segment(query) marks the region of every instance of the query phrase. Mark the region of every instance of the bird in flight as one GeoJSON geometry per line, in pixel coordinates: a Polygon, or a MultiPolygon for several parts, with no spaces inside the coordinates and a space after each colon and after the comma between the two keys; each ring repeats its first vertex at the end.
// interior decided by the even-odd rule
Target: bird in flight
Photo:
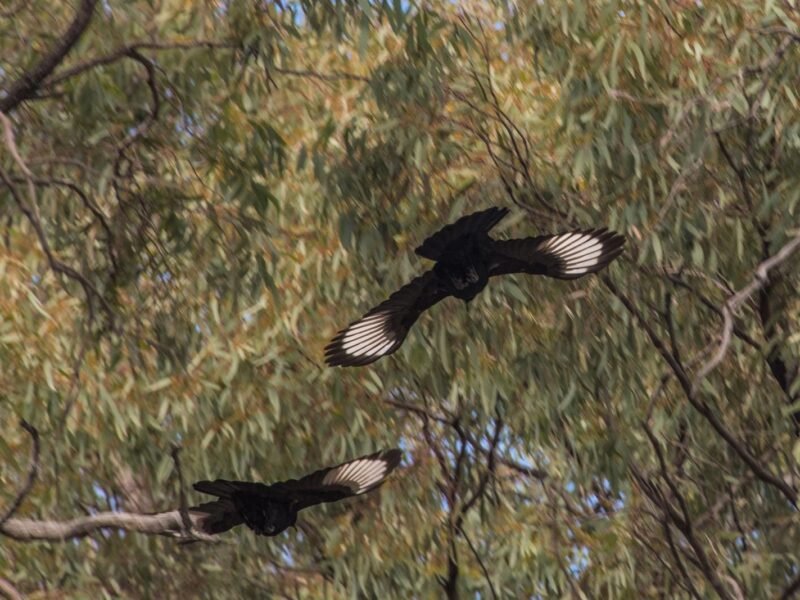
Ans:
{"type": "Polygon", "coordinates": [[[366,493],[378,487],[400,462],[401,452],[397,449],[390,449],[365,456],[331,467],[319,470],[298,480],[293,479],[269,485],[255,482],[221,480],[196,482],[192,487],[199,492],[217,496],[217,500],[199,505],[189,510],[195,514],[198,530],[208,534],[219,534],[243,523],[259,535],[275,536],[294,525],[300,510],[320,503],[333,502],[366,493]]]}
{"type": "Polygon", "coordinates": [[[424,311],[451,295],[468,303],[486,286],[490,277],[516,273],[543,275],[560,279],[572,279],[600,271],[621,254],[625,240],[623,236],[606,229],[590,229],[509,240],[499,240],[489,237],[489,231],[510,211],[506,208],[494,207],[467,215],[444,227],[423,242],[414,252],[436,262],[433,268],[410,282],[363,316],[338,333],[325,348],[325,362],[331,366],[364,366],[394,352],[400,347],[413,324],[424,311]]]}

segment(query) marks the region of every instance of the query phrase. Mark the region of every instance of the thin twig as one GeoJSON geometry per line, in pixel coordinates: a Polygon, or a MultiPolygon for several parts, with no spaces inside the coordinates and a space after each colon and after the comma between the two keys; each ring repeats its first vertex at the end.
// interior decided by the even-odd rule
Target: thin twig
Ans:
{"type": "Polygon", "coordinates": [[[681,515],[677,514],[669,500],[662,498],[661,507],[664,512],[672,521],[685,537],[694,552],[698,566],[705,577],[722,598],[729,598],[728,590],[724,587],[717,574],[717,570],[710,562],[704,549],[696,537],[690,514],[684,498],[670,474],[660,445],[651,429],[647,423],[643,422],[641,424],[656,454],[662,478],[667,484],[671,493],[679,503],[681,515]]]}
{"type": "Polygon", "coordinates": [[[11,178],[6,174],[4,170],[0,169],[0,179],[5,183],[17,205],[29,221],[35,232],[42,250],[52,271],[70,278],[78,282],[83,289],[86,296],[90,322],[94,317],[94,299],[99,300],[110,322],[113,321],[114,311],[108,302],[91,282],[81,273],[56,258],[53,254],[41,223],[33,208],[26,203],[18,192],[11,178]]]}
{"type": "Polygon", "coordinates": [[[492,598],[496,600],[498,596],[495,588],[487,568],[468,535],[462,528],[460,533],[467,542],[468,545],[480,567],[489,586],[492,598]]]}
{"type": "Polygon", "coordinates": [[[237,46],[231,42],[217,42],[209,40],[196,40],[184,42],[175,41],[161,42],[136,42],[120,47],[106,55],[87,60],[67,68],[55,74],[44,83],[42,87],[51,87],[94,68],[112,63],[127,57],[131,57],[132,53],[144,50],[161,51],[199,48],[218,49],[233,49],[237,46]]]}

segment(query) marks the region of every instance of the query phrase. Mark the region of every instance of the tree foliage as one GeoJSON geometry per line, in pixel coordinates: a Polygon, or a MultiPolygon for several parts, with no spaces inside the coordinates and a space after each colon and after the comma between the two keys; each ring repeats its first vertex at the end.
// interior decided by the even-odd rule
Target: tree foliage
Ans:
{"type": "Polygon", "coordinates": [[[498,597],[790,597],[800,589],[797,489],[800,484],[800,296],[800,8],[796,1],[551,0],[508,2],[337,2],[32,0],[0,9],[0,104],[3,132],[0,166],[0,417],[0,590],[71,596],[498,597]],[[494,282],[467,308],[452,298],[423,316],[397,354],[363,369],[325,369],[322,348],[334,333],[427,266],[412,249],[445,222],[491,204],[516,208],[497,230],[506,237],[605,225],[627,235],[626,254],[601,275],[568,282],[519,277],[494,282]],[[377,494],[302,514],[303,527],[271,540],[245,530],[186,545],[191,531],[148,529],[142,519],[202,500],[186,487],[193,480],[220,477],[274,481],[393,445],[405,450],[404,465],[377,494]],[[85,529],[46,529],[73,519],[89,524],[85,529]]]}

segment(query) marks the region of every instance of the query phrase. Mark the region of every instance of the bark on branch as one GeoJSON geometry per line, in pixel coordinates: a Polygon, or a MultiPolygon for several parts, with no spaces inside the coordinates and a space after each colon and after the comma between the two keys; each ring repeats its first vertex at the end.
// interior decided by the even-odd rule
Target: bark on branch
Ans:
{"type": "MultiPolygon", "coordinates": [[[[0,533],[17,541],[60,541],[87,536],[99,530],[109,528],[141,533],[162,535],[179,538],[183,537],[184,524],[180,509],[150,515],[120,512],[104,512],[63,521],[47,520],[38,520],[23,518],[10,518],[0,526],[0,533]]],[[[218,541],[215,537],[199,533],[194,526],[191,540],[218,541]]],[[[199,515],[189,512],[194,525],[199,515]]]]}
{"type": "Polygon", "coordinates": [[[65,33],[51,50],[31,69],[23,73],[9,88],[6,96],[0,99],[0,112],[7,113],[17,107],[21,102],[32,97],[42,83],[53,71],[77,42],[88,26],[98,0],[81,0],[74,19],[65,33]]]}

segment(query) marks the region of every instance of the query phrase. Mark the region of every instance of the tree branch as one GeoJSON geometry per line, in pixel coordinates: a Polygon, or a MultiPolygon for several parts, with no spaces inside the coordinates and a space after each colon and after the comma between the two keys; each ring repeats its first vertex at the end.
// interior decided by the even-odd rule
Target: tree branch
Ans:
{"type": "Polygon", "coordinates": [[[663,499],[662,510],[669,517],[684,536],[694,552],[700,570],[721,598],[730,598],[729,594],[717,575],[717,569],[712,566],[704,549],[697,539],[695,535],[690,514],[684,498],[668,471],[661,447],[650,427],[646,422],[642,422],[642,426],[656,454],[662,476],[672,494],[679,503],[682,516],[678,516],[671,504],[666,498],[663,499]]]}
{"type": "Polygon", "coordinates": [[[489,586],[492,598],[497,600],[498,596],[488,570],[483,561],[480,555],[467,534],[462,528],[460,533],[466,541],[480,567],[489,586]]]}
{"type": "Polygon", "coordinates": [[[19,592],[7,579],[0,578],[0,595],[11,600],[23,600],[23,596],[19,592]]]}
{"type": "Polygon", "coordinates": [[[40,441],[38,430],[23,419],[20,422],[20,426],[31,435],[32,442],[32,446],[29,470],[26,482],[19,490],[14,501],[0,518],[0,529],[2,529],[3,525],[10,520],[14,513],[18,510],[25,498],[30,492],[34,484],[39,471],[40,441]]]}
{"type": "Polygon", "coordinates": [[[779,600],[790,600],[791,598],[795,598],[797,593],[800,592],[800,575],[798,575],[786,588],[781,595],[779,600]]]}
{"type": "Polygon", "coordinates": [[[741,458],[761,481],[778,489],[793,506],[797,507],[797,493],[794,488],[768,470],[759,461],[746,447],[723,423],[708,403],[698,397],[687,374],[652,328],[647,320],[629,298],[616,287],[610,279],[605,275],[600,278],[606,286],[623,304],[626,308],[636,319],[654,346],[671,368],[682,388],[686,397],[692,405],[741,458]]]}
{"type": "Polygon", "coordinates": [[[0,99],[0,112],[6,113],[14,109],[22,102],[32,97],[41,84],[52,72],[74,46],[89,25],[97,0],[81,0],[80,4],[74,19],[65,33],[53,48],[42,59],[36,66],[26,72],[10,86],[6,96],[0,99]]]}
{"type": "MultiPolygon", "coordinates": [[[[724,318],[723,312],[707,297],[683,279],[678,274],[665,271],[664,273],[669,280],[677,286],[684,288],[697,298],[703,305],[719,317],[724,318]]],[[[733,333],[744,342],[757,350],[761,350],[761,345],[740,328],[734,325],[733,333]]]]}
{"type": "Polygon", "coordinates": [[[13,182],[13,178],[0,168],[0,178],[9,190],[15,202],[31,224],[39,241],[40,246],[52,271],[66,276],[78,282],[82,287],[86,296],[90,322],[94,316],[94,307],[93,300],[97,297],[105,312],[110,325],[113,321],[113,310],[108,302],[91,282],[81,273],[56,258],[52,252],[40,220],[36,204],[36,196],[33,175],[19,154],[11,122],[7,116],[0,111],[0,120],[3,124],[5,144],[17,163],[20,169],[25,175],[27,183],[30,203],[25,202],[13,182]]]}
{"type": "MultiPolygon", "coordinates": [[[[64,541],[69,539],[83,537],[101,529],[109,528],[135,532],[181,538],[184,527],[180,509],[166,512],[151,514],[140,514],[120,512],[104,512],[64,521],[12,518],[0,526],[0,533],[18,541],[64,541]]],[[[194,531],[190,539],[212,542],[219,542],[218,538],[194,531]]],[[[195,522],[200,516],[190,512],[190,518],[195,522]]]]}
{"type": "Polygon", "coordinates": [[[723,360],[731,341],[731,335],[734,324],[734,314],[745,301],[749,299],[751,295],[763,288],[768,282],[769,271],[785,262],[800,246],[800,232],[795,237],[785,244],[776,254],[760,263],[756,269],[755,276],[752,281],[727,299],[724,304],[722,310],[724,321],[720,344],[711,359],[701,366],[692,383],[692,394],[696,393],[701,383],[723,360]]]}
{"type": "Polygon", "coordinates": [[[235,48],[235,44],[228,42],[216,42],[208,40],[196,40],[188,42],[135,42],[121,47],[106,55],[84,61],[55,74],[43,84],[43,87],[51,87],[94,68],[112,63],[123,58],[130,58],[133,53],[143,50],[150,50],[157,51],[199,48],[207,48],[212,49],[216,48],[231,49],[235,48]]]}

